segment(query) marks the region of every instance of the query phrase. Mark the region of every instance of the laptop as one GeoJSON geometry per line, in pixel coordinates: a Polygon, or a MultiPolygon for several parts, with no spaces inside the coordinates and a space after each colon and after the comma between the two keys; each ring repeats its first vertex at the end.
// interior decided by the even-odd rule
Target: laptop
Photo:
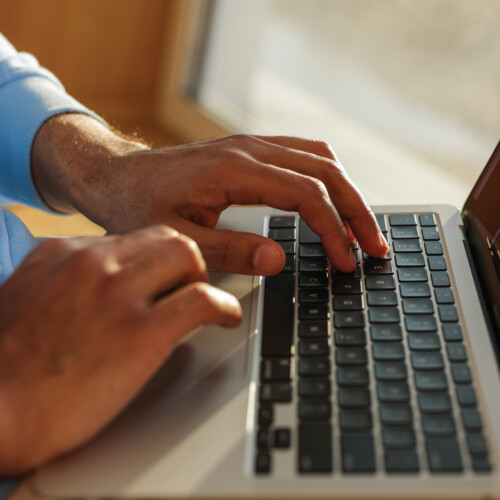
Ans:
{"type": "Polygon", "coordinates": [[[449,205],[373,207],[391,249],[385,259],[373,259],[353,244],[359,264],[353,273],[343,274],[329,264],[319,239],[296,214],[280,212],[266,207],[233,207],[224,212],[218,226],[264,234],[280,242],[288,258],[281,274],[266,278],[211,272],[211,282],[236,295],[241,303],[245,319],[236,330],[207,326],[189,336],[127,410],[87,446],[40,469],[33,478],[36,493],[53,498],[409,498],[500,498],[500,380],[499,361],[500,319],[500,142],[460,212],[449,205]]]}

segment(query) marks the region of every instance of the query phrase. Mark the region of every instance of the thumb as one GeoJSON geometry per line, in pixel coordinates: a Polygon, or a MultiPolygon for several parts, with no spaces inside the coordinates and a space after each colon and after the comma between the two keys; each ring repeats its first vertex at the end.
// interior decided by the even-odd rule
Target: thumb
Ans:
{"type": "Polygon", "coordinates": [[[240,274],[272,275],[281,271],[285,263],[285,253],[279,244],[267,238],[251,233],[205,228],[194,223],[190,223],[179,230],[194,239],[198,245],[209,268],[240,274]]]}

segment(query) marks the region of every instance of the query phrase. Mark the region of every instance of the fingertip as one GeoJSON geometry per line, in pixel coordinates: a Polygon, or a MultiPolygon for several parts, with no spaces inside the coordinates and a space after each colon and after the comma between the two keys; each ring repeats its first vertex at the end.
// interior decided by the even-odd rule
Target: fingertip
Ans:
{"type": "Polygon", "coordinates": [[[279,245],[272,243],[268,243],[258,247],[254,253],[253,262],[253,266],[255,274],[264,275],[272,275],[281,271],[285,263],[285,257],[284,252],[279,245]]]}

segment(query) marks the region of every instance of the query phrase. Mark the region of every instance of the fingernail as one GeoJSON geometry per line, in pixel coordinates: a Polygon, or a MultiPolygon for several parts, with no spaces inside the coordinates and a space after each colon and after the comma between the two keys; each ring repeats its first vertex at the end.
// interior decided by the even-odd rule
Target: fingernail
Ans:
{"type": "Polygon", "coordinates": [[[261,245],[257,250],[254,255],[253,261],[254,271],[259,274],[264,274],[264,275],[276,273],[280,271],[283,263],[281,253],[278,249],[271,245],[261,245]]]}
{"type": "Polygon", "coordinates": [[[387,241],[380,230],[379,231],[379,238],[381,245],[385,247],[388,251],[389,247],[387,241]]]}

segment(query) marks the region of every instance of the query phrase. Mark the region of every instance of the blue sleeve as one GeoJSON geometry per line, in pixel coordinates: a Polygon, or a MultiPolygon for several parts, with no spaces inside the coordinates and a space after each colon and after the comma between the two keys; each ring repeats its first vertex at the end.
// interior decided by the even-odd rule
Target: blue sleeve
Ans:
{"type": "Polygon", "coordinates": [[[103,120],[66,93],[62,85],[52,73],[40,67],[35,57],[25,53],[19,53],[0,32],[0,204],[21,203],[49,210],[40,197],[33,183],[31,173],[31,149],[33,141],[40,126],[49,118],[59,113],[74,112],[87,114],[103,120]]]}

